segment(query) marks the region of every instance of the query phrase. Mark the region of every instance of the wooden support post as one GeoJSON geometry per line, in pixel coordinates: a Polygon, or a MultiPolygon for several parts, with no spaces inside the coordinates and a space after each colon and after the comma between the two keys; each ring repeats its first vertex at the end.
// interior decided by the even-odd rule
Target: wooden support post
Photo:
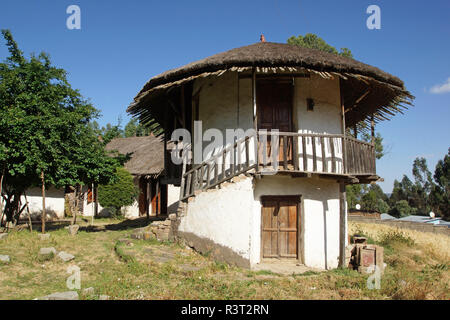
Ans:
{"type": "Polygon", "coordinates": [[[150,219],[151,211],[150,213],[151,207],[151,183],[149,179],[147,179],[145,180],[146,192],[146,217],[148,222],[150,219]]]}
{"type": "Polygon", "coordinates": [[[253,108],[253,112],[254,128],[257,133],[257,111],[256,92],[256,70],[254,67],[252,70],[252,96],[253,108]]]}
{"type": "MultiPolygon", "coordinates": [[[[45,171],[41,170],[41,174],[42,192],[42,213],[41,217],[42,229],[42,233],[45,233],[46,212],[45,195],[45,179],[44,172],[45,171]]],[[[76,215],[76,214],[77,209],[74,214],[76,215]]]]}
{"type": "Polygon", "coordinates": [[[4,164],[3,167],[1,176],[0,181],[0,227],[2,223],[3,213],[3,205],[2,190],[4,176],[5,174],[6,164],[4,164]]]}
{"type": "Polygon", "coordinates": [[[375,143],[375,129],[374,116],[372,113],[371,118],[371,142],[374,143],[375,143]]]}
{"type": "Polygon", "coordinates": [[[342,124],[342,132],[343,136],[342,143],[342,170],[344,174],[346,174],[348,170],[347,171],[346,154],[346,146],[347,142],[346,135],[346,130],[345,113],[345,109],[343,93],[342,86],[343,86],[341,77],[340,79],[340,90],[341,104],[342,124]]]}
{"type": "Polygon", "coordinates": [[[340,207],[339,240],[339,267],[345,267],[345,254],[346,226],[346,187],[345,183],[341,181],[339,185],[339,199],[340,207]]]}

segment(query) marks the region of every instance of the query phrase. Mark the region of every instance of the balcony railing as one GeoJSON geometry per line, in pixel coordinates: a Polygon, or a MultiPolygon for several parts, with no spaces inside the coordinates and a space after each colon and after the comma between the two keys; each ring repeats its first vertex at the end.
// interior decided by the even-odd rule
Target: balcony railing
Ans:
{"type": "Polygon", "coordinates": [[[373,144],[361,141],[347,136],[336,134],[319,134],[259,131],[258,133],[241,139],[217,152],[202,163],[183,173],[182,177],[180,198],[185,199],[193,195],[197,192],[212,188],[238,175],[254,169],[254,173],[263,174],[290,173],[299,173],[348,176],[369,176],[376,175],[375,160],[375,148],[373,144]]]}

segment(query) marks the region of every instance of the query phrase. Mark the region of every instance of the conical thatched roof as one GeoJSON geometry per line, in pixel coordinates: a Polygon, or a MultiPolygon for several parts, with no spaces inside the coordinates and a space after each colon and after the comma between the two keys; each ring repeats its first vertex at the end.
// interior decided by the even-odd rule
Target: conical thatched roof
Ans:
{"type": "Polygon", "coordinates": [[[226,71],[247,71],[252,68],[256,68],[258,72],[295,71],[304,70],[317,73],[325,77],[340,77],[343,81],[343,96],[346,108],[351,109],[347,115],[348,125],[354,125],[362,121],[367,121],[368,115],[374,113],[376,122],[388,119],[403,108],[410,104],[413,97],[406,89],[403,82],[398,78],[377,68],[352,59],[321,51],[288,44],[264,42],[254,44],[226,51],[172,70],[167,71],[150,79],[138,94],[127,110],[132,114],[140,116],[141,120],[145,122],[153,118],[161,118],[157,109],[161,99],[161,93],[167,94],[167,90],[198,77],[213,75],[219,76],[226,71]],[[365,99],[358,100],[363,94],[365,99]],[[358,109],[353,110],[357,103],[358,109]],[[370,92],[364,95],[366,91],[370,92]]]}
{"type": "Polygon", "coordinates": [[[163,153],[164,147],[163,141],[160,137],[150,136],[144,136],[142,137],[118,138],[114,139],[106,145],[106,150],[111,151],[116,151],[122,154],[131,156],[130,160],[125,163],[125,167],[132,175],[141,176],[157,176],[164,170],[164,157],[163,153]]]}

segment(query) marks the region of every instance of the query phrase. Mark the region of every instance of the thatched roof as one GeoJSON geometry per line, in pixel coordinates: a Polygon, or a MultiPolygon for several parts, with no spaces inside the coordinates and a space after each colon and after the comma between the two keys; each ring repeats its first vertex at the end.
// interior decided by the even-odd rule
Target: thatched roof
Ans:
{"type": "Polygon", "coordinates": [[[362,121],[367,121],[368,115],[374,113],[375,121],[386,120],[410,104],[414,97],[407,91],[402,81],[398,78],[377,68],[352,59],[321,51],[288,44],[264,42],[254,44],[230,50],[165,72],[150,79],[135,98],[127,110],[132,114],[140,116],[142,121],[148,121],[152,117],[160,118],[157,109],[161,99],[154,99],[161,96],[162,91],[167,97],[167,90],[196,78],[213,75],[218,76],[227,71],[244,72],[255,67],[258,72],[303,71],[319,73],[322,77],[338,77],[342,79],[345,107],[350,110],[346,113],[347,125],[354,125],[362,121]]]}
{"type": "Polygon", "coordinates": [[[106,145],[106,150],[111,151],[116,151],[122,154],[131,156],[130,160],[125,163],[125,167],[132,175],[141,176],[157,176],[164,170],[164,157],[163,153],[164,147],[163,141],[160,137],[150,136],[145,136],[141,137],[119,138],[114,139],[106,145]]]}

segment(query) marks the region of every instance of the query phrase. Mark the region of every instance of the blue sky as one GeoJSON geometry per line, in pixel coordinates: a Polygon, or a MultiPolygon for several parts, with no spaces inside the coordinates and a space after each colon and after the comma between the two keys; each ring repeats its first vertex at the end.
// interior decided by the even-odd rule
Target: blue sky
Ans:
{"type": "MultiPolygon", "coordinates": [[[[433,172],[437,161],[443,157],[449,147],[450,93],[444,85],[439,93],[431,93],[430,89],[450,81],[450,1],[367,1],[363,0],[329,1],[298,0],[218,1],[145,1],[141,0],[115,1],[91,0],[87,1],[43,0],[2,0],[0,15],[0,28],[9,28],[22,49],[27,55],[44,51],[49,53],[54,64],[68,70],[70,82],[103,113],[99,124],[115,123],[120,115],[125,123],[129,118],[124,110],[149,78],[166,70],[230,49],[259,41],[259,36],[262,32],[268,41],[284,42],[292,35],[315,33],[337,48],[346,47],[351,49],[356,59],[378,67],[401,78],[409,90],[416,96],[415,105],[408,112],[378,126],[377,130],[383,135],[389,153],[377,163],[378,174],[386,179],[381,185],[386,192],[391,192],[393,180],[411,172],[412,162],[416,156],[425,156],[433,172]],[[81,30],[68,30],[66,26],[66,8],[74,4],[81,8],[81,30]],[[381,9],[381,30],[370,30],[366,28],[367,6],[377,4],[381,9]]],[[[0,60],[8,56],[3,40],[0,44],[0,60]]]]}

